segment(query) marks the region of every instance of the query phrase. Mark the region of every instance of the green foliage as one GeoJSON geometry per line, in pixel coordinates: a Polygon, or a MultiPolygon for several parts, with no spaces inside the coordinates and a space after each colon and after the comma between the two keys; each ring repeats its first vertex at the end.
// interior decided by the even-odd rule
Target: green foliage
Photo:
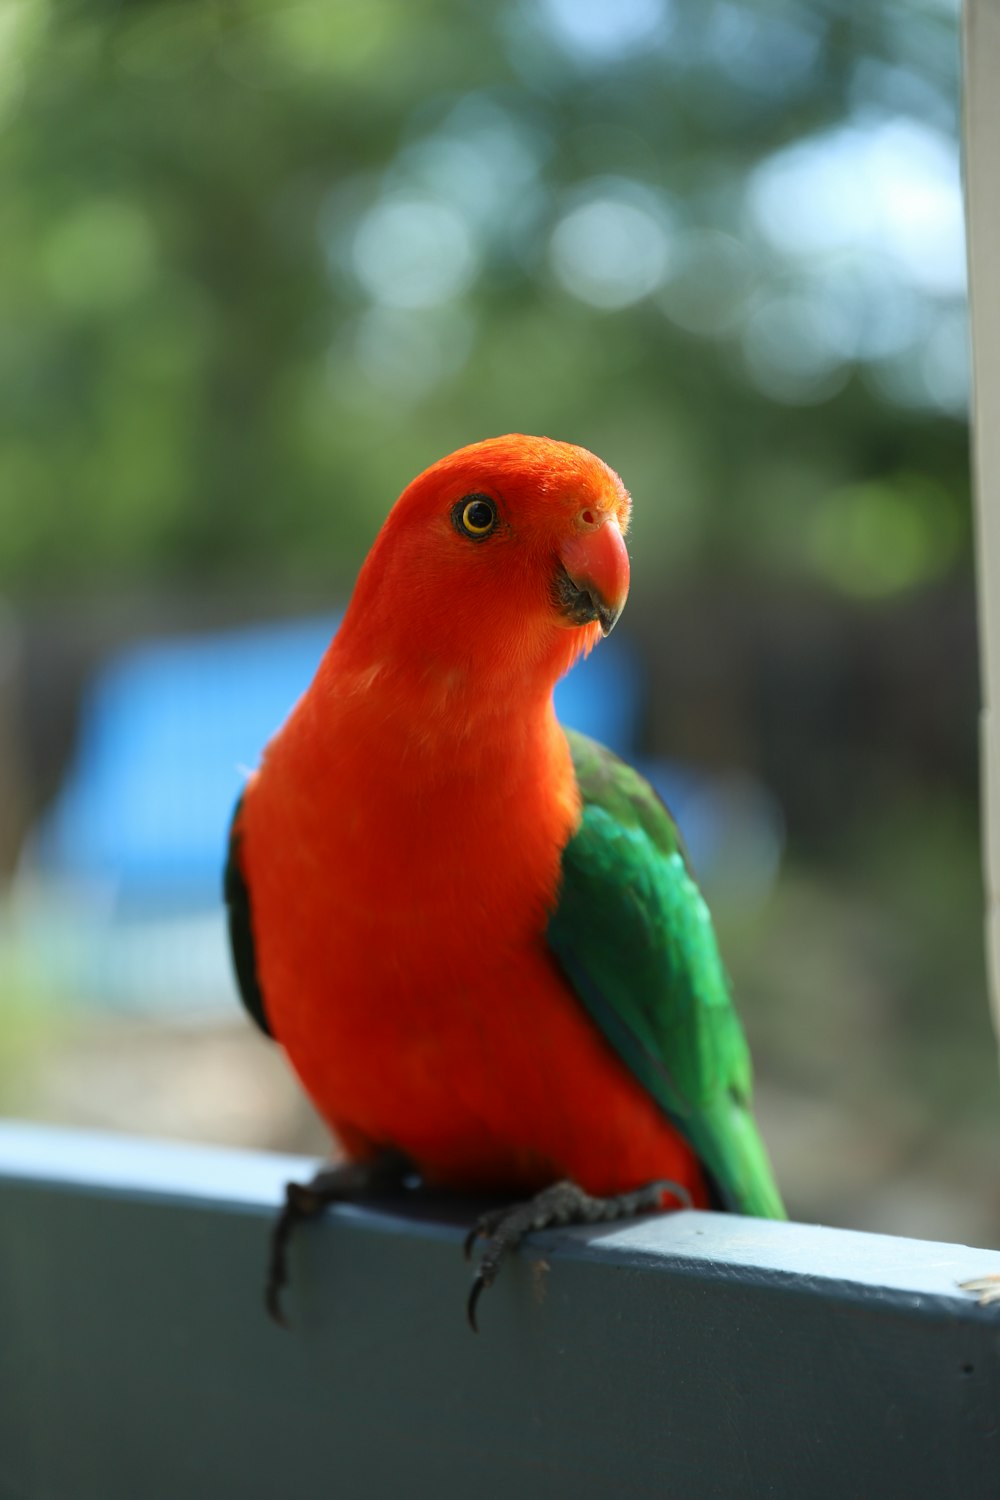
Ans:
{"type": "Polygon", "coordinates": [[[920,584],[944,526],[950,566],[967,548],[965,438],[959,400],[912,352],[957,304],[939,287],[896,290],[897,323],[873,339],[883,303],[849,246],[806,256],[778,245],[748,195],[755,171],[793,141],[880,119],[931,122],[939,137],[954,129],[955,22],[937,7],[761,0],[751,6],[683,0],[603,7],[452,0],[160,1],[54,10],[43,0],[3,0],[0,20],[0,585],[10,591],[98,587],[184,577],[206,583],[346,585],[389,500],[415,471],[454,445],[502,430],[541,431],[585,442],[618,466],[637,495],[638,582],[716,564],[805,576],[861,595],[920,584]],[[901,538],[907,561],[887,577],[879,559],[901,538]],[[907,486],[918,471],[935,487],[930,508],[907,486]]]}
{"type": "Polygon", "coordinates": [[[901,473],[889,480],[856,484],[828,492],[814,510],[808,541],[817,572],[843,591],[863,598],[888,595],[946,574],[954,565],[961,541],[960,520],[944,486],[919,477],[901,473]]]}

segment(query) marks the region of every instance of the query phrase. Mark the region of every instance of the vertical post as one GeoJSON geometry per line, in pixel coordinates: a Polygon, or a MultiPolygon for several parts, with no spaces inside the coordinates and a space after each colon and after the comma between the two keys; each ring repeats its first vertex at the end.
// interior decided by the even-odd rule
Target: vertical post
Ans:
{"type": "Polygon", "coordinates": [[[994,1025],[1000,1037],[1000,415],[1000,82],[1000,0],[966,0],[964,11],[964,117],[966,202],[973,366],[973,452],[982,689],[981,750],[983,801],[983,852],[986,898],[986,940],[994,1025]]]}

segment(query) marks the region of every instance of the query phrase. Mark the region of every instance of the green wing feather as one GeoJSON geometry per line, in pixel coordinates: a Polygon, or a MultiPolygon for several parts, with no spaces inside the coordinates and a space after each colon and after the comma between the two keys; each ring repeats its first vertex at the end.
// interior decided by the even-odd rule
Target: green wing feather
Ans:
{"type": "Polygon", "coordinates": [[[785,1212],[752,1112],[751,1057],[733,1004],[707,907],[689,870],[678,831],[665,806],[641,776],[600,745],[572,731],[566,731],[583,800],[582,823],[564,851],[559,902],[550,919],[546,939],[584,1006],[609,1042],[700,1157],[726,1209],[762,1217],[785,1218],[785,1212]]]}

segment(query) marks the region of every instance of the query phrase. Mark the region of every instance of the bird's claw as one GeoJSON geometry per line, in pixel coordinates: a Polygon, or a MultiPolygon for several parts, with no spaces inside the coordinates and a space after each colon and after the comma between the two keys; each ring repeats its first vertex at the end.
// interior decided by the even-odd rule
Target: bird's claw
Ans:
{"type": "Polygon", "coordinates": [[[412,1170],[410,1163],[397,1152],[386,1150],[367,1160],[344,1163],[319,1171],[309,1183],[288,1182],[285,1188],[285,1201],[272,1229],[264,1301],[269,1316],[280,1327],[287,1330],[290,1326],[281,1305],[281,1294],[289,1283],[288,1260],[288,1244],[296,1225],[316,1217],[331,1203],[361,1197],[381,1188],[399,1187],[412,1170]]]}
{"type": "MultiPolygon", "coordinates": [[[[497,1209],[485,1212],[478,1217],[466,1235],[462,1245],[465,1260],[470,1261],[477,1239],[490,1240],[512,1217],[528,1205],[519,1204],[512,1207],[497,1209]]],[[[532,1204],[537,1200],[531,1200],[532,1204]]]]}
{"type": "Polygon", "coordinates": [[[472,1226],[462,1242],[465,1259],[470,1260],[477,1239],[485,1239],[486,1245],[475,1273],[466,1303],[467,1320],[473,1331],[478,1332],[477,1307],[483,1291],[493,1284],[505,1258],[518,1247],[527,1234],[550,1227],[605,1222],[663,1208],[663,1197],[668,1194],[684,1207],[691,1206],[690,1194],[681,1185],[665,1180],[652,1182],[637,1190],[606,1198],[592,1197],[572,1181],[565,1180],[556,1183],[525,1202],[483,1213],[472,1226]]]}
{"type": "Polygon", "coordinates": [[[481,1267],[476,1272],[469,1293],[466,1306],[467,1320],[471,1329],[475,1333],[479,1333],[476,1310],[479,1300],[484,1290],[490,1286],[495,1276],[495,1272],[491,1274],[485,1274],[481,1267]]]}
{"type": "Polygon", "coordinates": [[[284,1330],[289,1331],[290,1325],[281,1305],[281,1293],[287,1283],[287,1277],[280,1282],[269,1280],[265,1288],[265,1303],[268,1314],[274,1323],[284,1330]]]}

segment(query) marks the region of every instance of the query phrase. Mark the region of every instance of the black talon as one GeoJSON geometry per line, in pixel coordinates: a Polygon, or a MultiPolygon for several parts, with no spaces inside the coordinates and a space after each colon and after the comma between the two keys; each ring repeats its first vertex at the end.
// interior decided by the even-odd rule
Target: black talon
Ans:
{"type": "Polygon", "coordinates": [[[309,1212],[304,1205],[306,1191],[299,1183],[287,1183],[285,1191],[286,1201],[273,1227],[267,1279],[265,1285],[265,1304],[269,1315],[278,1326],[288,1330],[289,1323],[281,1307],[281,1293],[288,1283],[287,1248],[292,1230],[300,1218],[307,1217],[309,1212]]]}
{"type": "Polygon", "coordinates": [[[482,1292],[493,1284],[502,1263],[530,1232],[555,1226],[604,1223],[646,1212],[662,1210],[662,1196],[669,1192],[683,1207],[691,1207],[691,1196],[683,1186],[668,1180],[658,1180],[633,1191],[604,1198],[592,1197],[571,1181],[565,1180],[554,1184],[527,1201],[481,1215],[467,1233],[463,1243],[465,1258],[469,1259],[477,1239],[484,1238],[486,1244],[468,1296],[466,1307],[467,1319],[472,1330],[478,1333],[477,1308],[482,1292]]]}
{"type": "Polygon", "coordinates": [[[468,1297],[466,1306],[467,1318],[471,1330],[475,1333],[479,1333],[476,1314],[477,1305],[482,1292],[489,1284],[481,1271],[477,1271],[473,1280],[468,1297]]]}
{"type": "Polygon", "coordinates": [[[280,1292],[287,1283],[287,1278],[282,1278],[278,1283],[269,1281],[265,1288],[265,1303],[268,1314],[276,1325],[286,1331],[290,1330],[290,1325],[280,1305],[280,1292]]]}
{"type": "Polygon", "coordinates": [[[693,1201],[690,1192],[683,1186],[668,1180],[664,1180],[652,1185],[662,1193],[669,1192],[675,1198],[682,1207],[690,1209],[693,1201]]]}
{"type": "Polygon", "coordinates": [[[329,1203],[364,1196],[380,1189],[399,1187],[412,1170],[410,1163],[397,1152],[386,1151],[367,1161],[345,1163],[339,1166],[322,1170],[307,1184],[292,1182],[286,1184],[284,1204],[272,1228],[269,1263],[264,1292],[265,1305],[270,1318],[280,1327],[287,1330],[290,1326],[281,1306],[281,1293],[288,1285],[288,1244],[295,1226],[299,1223],[318,1216],[329,1203]]]}

